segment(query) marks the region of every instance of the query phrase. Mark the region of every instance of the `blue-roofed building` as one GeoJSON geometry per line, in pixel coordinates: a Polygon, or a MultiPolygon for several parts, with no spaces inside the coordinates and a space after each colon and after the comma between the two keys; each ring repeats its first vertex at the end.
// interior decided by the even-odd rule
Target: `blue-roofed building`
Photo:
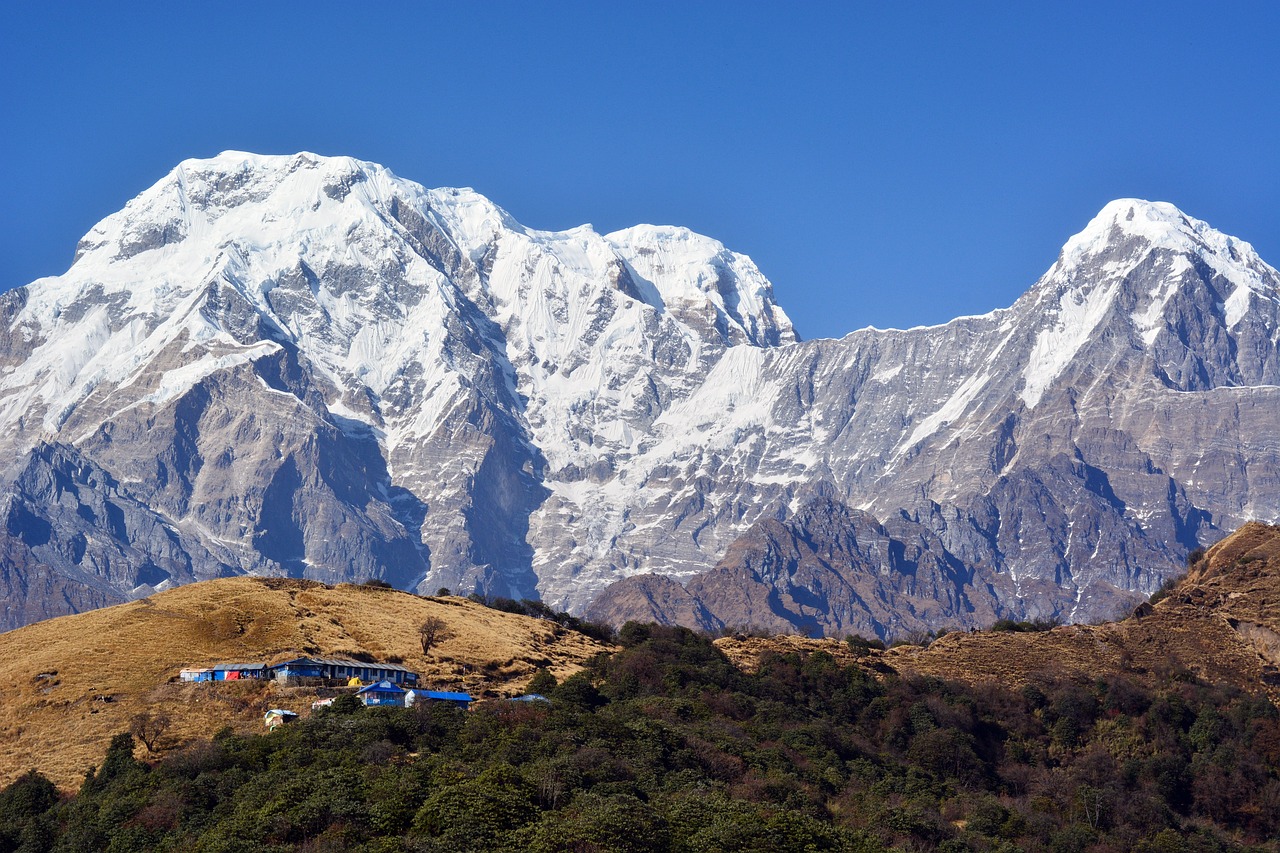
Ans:
{"type": "Polygon", "coordinates": [[[269,668],[272,678],[281,681],[306,678],[328,678],[324,664],[318,659],[303,657],[271,665],[269,668]]]}
{"type": "Polygon", "coordinates": [[[385,706],[404,707],[406,703],[406,695],[408,691],[389,681],[384,680],[364,687],[357,691],[355,695],[365,706],[385,706]]]}
{"type": "Polygon", "coordinates": [[[416,686],[419,679],[418,674],[399,664],[310,657],[299,657],[273,664],[247,663],[220,663],[210,667],[181,669],[178,680],[185,682],[203,682],[251,679],[273,679],[286,685],[317,681],[342,683],[387,681],[408,687],[416,686]]]}

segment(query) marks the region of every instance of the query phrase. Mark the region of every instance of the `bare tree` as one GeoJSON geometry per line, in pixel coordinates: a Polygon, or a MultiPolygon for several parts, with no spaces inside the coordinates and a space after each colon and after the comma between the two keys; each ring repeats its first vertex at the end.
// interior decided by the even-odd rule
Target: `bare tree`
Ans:
{"type": "Polygon", "coordinates": [[[169,727],[171,723],[170,717],[163,712],[155,713],[148,711],[142,711],[132,717],[130,725],[130,733],[144,744],[149,753],[157,753],[157,746],[164,733],[169,727]]]}
{"type": "Polygon", "coordinates": [[[437,616],[430,616],[419,626],[418,633],[423,655],[428,655],[432,647],[438,643],[451,639],[455,635],[448,629],[446,621],[437,616]]]}

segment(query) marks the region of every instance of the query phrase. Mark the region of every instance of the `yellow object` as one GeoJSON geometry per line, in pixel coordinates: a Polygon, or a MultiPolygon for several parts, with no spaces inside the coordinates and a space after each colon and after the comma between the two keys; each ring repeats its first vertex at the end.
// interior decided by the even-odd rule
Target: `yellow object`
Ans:
{"type": "Polygon", "coordinates": [[[353,676],[348,680],[347,686],[352,687],[357,687],[362,686],[363,682],[357,677],[353,676]]]}

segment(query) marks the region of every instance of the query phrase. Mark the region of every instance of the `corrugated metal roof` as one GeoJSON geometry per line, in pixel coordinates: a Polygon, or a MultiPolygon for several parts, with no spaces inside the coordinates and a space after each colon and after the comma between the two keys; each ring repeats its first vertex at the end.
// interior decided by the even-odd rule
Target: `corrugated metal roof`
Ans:
{"type": "Polygon", "coordinates": [[[377,662],[373,663],[346,659],[338,659],[302,657],[270,665],[270,668],[277,668],[292,664],[313,664],[362,668],[378,669],[416,674],[413,670],[397,664],[377,662]]]}
{"type": "Polygon", "coordinates": [[[220,663],[208,668],[211,670],[234,671],[245,671],[265,669],[267,665],[258,663],[220,663]]]}

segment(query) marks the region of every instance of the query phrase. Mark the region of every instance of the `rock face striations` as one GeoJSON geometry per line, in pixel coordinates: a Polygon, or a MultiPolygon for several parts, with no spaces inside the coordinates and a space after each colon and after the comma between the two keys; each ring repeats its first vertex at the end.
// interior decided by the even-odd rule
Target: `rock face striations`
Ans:
{"type": "MultiPolygon", "coordinates": [[[[784,487],[790,513],[769,516],[748,531],[715,567],[684,584],[703,609],[700,624],[891,636],[922,628],[983,626],[999,615],[1086,620],[1112,615],[1129,600],[1128,590],[1149,594],[1192,548],[1249,519],[1276,520],[1280,513],[1279,276],[1247,246],[1163,204],[1126,200],[1111,203],[1067,246],[1045,276],[1011,308],[938,326],[900,331],[861,330],[841,340],[729,353],[686,408],[709,413],[700,459],[718,490],[733,480],[724,469],[755,463],[756,483],[777,458],[803,455],[808,479],[784,487]],[[751,386],[746,394],[729,378],[733,367],[751,386]]],[[[683,601],[671,586],[637,575],[599,596],[591,612],[603,618],[664,618],[663,602],[683,601]]]]}
{"type": "Polygon", "coordinates": [[[248,573],[334,581],[379,577],[403,588],[542,598],[559,607],[704,625],[767,624],[815,632],[900,632],[924,625],[979,625],[1001,615],[1091,618],[1159,584],[1195,546],[1249,519],[1280,519],[1280,277],[1249,248],[1164,204],[1127,200],[1110,203],[1014,307],[932,328],[857,331],[841,340],[800,341],[751,260],[686,229],[642,226],[600,236],[588,226],[557,233],[529,230],[472,190],[427,190],[371,163],[303,154],[276,158],[229,152],[211,160],[187,161],[84,237],[70,271],[0,295],[0,578],[4,627],[131,598],[193,580],[248,573]]]}

